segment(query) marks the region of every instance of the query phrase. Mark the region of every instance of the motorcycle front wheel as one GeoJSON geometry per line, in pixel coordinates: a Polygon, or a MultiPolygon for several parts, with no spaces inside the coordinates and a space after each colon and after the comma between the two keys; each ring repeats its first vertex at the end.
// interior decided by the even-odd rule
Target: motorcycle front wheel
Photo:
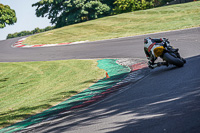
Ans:
{"type": "Polygon", "coordinates": [[[169,63],[177,66],[178,67],[182,67],[184,64],[184,62],[179,58],[173,56],[169,53],[164,53],[163,58],[163,59],[169,63]]]}

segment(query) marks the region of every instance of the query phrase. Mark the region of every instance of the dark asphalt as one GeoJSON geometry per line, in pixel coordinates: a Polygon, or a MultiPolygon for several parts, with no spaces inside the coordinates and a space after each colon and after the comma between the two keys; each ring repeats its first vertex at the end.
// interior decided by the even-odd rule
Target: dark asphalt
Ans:
{"type": "Polygon", "coordinates": [[[133,83],[121,89],[123,91],[113,94],[102,101],[96,104],[80,110],[78,110],[63,117],[44,123],[36,125],[36,127],[31,129],[30,132],[48,132],[55,133],[59,132],[76,133],[106,133],[116,132],[123,133],[200,133],[200,53],[200,28],[195,28],[193,29],[148,35],[118,39],[81,44],[66,46],[43,48],[24,48],[12,48],[9,46],[17,40],[15,39],[0,42],[0,62],[19,61],[29,61],[52,60],[99,58],[144,58],[143,45],[143,39],[149,36],[153,38],[168,37],[172,46],[179,48],[182,56],[188,59],[184,67],[180,68],[172,67],[162,67],[152,70],[150,74],[136,83],[133,83]]]}

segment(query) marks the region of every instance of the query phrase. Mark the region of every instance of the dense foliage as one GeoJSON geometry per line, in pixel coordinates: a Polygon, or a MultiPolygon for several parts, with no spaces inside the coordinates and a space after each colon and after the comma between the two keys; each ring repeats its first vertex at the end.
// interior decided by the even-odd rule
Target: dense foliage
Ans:
{"type": "Polygon", "coordinates": [[[115,13],[129,12],[137,10],[142,10],[152,8],[154,5],[154,0],[116,0],[114,4],[116,5],[115,10],[114,8],[115,13]]]}
{"type": "Polygon", "coordinates": [[[5,5],[4,5],[0,3],[0,28],[3,28],[7,25],[11,25],[15,23],[16,23],[17,20],[15,11],[14,10],[9,7],[11,6],[5,5]]]}
{"type": "Polygon", "coordinates": [[[37,17],[43,17],[47,16],[50,19],[51,23],[56,25],[56,27],[60,27],[71,24],[82,22],[88,20],[90,20],[105,16],[109,14],[110,8],[108,5],[102,3],[101,1],[97,0],[40,0],[40,1],[32,5],[33,6],[37,7],[36,9],[36,13],[37,17]]]}
{"type": "Polygon", "coordinates": [[[117,0],[114,2],[115,8],[113,9],[115,14],[117,14],[121,13],[134,11],[138,10],[142,10],[149,9],[155,7],[162,6],[168,3],[169,2],[174,1],[172,0],[117,0]]]}
{"type": "Polygon", "coordinates": [[[13,34],[9,34],[7,35],[7,39],[18,37],[29,35],[30,35],[42,32],[48,31],[54,29],[54,26],[49,26],[43,29],[37,28],[33,29],[35,30],[29,31],[25,31],[17,32],[13,34]]]}

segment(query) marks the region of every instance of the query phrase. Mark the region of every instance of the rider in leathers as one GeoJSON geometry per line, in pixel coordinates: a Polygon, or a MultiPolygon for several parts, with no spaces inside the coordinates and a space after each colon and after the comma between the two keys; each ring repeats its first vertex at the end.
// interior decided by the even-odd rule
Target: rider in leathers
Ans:
{"type": "MultiPolygon", "coordinates": [[[[148,63],[149,68],[153,68],[152,69],[158,66],[164,65],[168,66],[168,63],[167,62],[163,62],[155,63],[155,61],[157,58],[154,54],[153,49],[151,49],[155,46],[159,46],[170,47],[173,49],[170,45],[170,41],[169,43],[168,39],[164,38],[156,39],[152,39],[149,37],[145,39],[144,40],[144,49],[147,59],[149,60],[148,63]]],[[[175,49],[173,50],[177,50],[179,49],[175,49]]]]}

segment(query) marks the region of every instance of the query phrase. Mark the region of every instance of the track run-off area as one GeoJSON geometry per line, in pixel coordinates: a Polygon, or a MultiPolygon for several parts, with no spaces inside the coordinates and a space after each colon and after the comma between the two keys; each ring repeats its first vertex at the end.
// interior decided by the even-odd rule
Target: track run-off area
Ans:
{"type": "Polygon", "coordinates": [[[24,132],[61,132],[84,133],[109,132],[144,133],[154,133],[169,132],[180,133],[185,132],[196,133],[200,132],[200,51],[200,28],[193,28],[189,29],[173,31],[137,36],[107,40],[64,46],[32,48],[12,48],[11,46],[21,38],[19,38],[0,41],[0,62],[15,62],[38,61],[66,60],[69,59],[95,59],[114,58],[118,59],[125,58],[132,58],[145,60],[143,39],[147,37],[156,38],[168,38],[172,46],[179,49],[179,51],[182,57],[186,58],[187,62],[182,68],[177,68],[172,66],[166,67],[160,67],[152,70],[142,78],[136,82],[129,80],[129,84],[121,87],[120,90],[106,97],[100,101],[87,107],[67,112],[56,118],[36,124],[21,131],[24,132]]]}

